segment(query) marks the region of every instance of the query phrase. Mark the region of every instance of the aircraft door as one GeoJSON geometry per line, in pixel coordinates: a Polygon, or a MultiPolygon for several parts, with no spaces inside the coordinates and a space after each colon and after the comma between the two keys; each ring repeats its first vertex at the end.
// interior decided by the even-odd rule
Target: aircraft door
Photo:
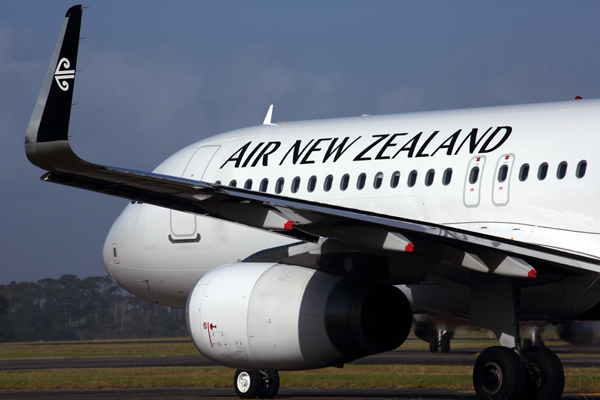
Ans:
{"type": "Polygon", "coordinates": [[[514,154],[504,154],[498,161],[494,177],[493,192],[492,196],[493,204],[497,206],[502,206],[507,205],[509,198],[509,189],[511,173],[515,158],[514,154]]]}
{"type": "MultiPolygon", "coordinates": [[[[182,212],[174,210],[170,210],[170,223],[171,233],[168,239],[173,243],[187,243],[200,241],[200,235],[197,231],[196,219],[196,215],[190,213],[182,212]]],[[[198,148],[190,159],[182,175],[182,178],[197,180],[202,180],[205,171],[220,146],[206,146],[198,148]]]]}
{"type": "Polygon", "coordinates": [[[464,203],[466,207],[477,207],[480,202],[480,193],[481,181],[485,164],[485,157],[480,156],[472,158],[469,164],[465,178],[464,195],[464,203]]]}

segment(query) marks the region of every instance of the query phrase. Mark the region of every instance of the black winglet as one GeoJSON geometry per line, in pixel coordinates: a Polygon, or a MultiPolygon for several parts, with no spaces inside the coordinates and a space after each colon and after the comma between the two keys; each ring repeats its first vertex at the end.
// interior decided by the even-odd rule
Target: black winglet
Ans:
{"type": "Polygon", "coordinates": [[[28,159],[36,166],[50,171],[61,170],[60,163],[56,166],[56,161],[61,160],[62,164],[78,164],[82,161],[72,152],[68,143],[68,131],[74,85],[82,12],[83,7],[78,5],[70,8],[66,14],[59,36],[41,91],[26,133],[25,148],[28,159]]]}

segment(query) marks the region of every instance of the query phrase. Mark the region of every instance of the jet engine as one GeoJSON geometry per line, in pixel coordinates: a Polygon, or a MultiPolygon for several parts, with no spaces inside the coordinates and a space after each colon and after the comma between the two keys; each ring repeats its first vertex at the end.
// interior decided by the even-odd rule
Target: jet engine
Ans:
{"type": "Polygon", "coordinates": [[[355,281],[304,267],[271,263],[237,263],[214,269],[200,279],[189,294],[186,312],[188,329],[195,345],[204,356],[220,364],[235,368],[270,370],[298,370],[340,365],[364,356],[394,349],[403,343],[411,329],[412,314],[408,301],[401,291],[395,287],[355,281]]]}

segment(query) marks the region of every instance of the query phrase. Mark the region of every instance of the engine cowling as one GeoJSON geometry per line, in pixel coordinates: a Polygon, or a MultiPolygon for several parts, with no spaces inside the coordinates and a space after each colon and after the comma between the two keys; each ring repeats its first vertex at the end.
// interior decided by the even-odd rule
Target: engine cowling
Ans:
{"type": "Polygon", "coordinates": [[[196,346],[204,356],[218,363],[235,368],[271,370],[294,370],[318,368],[345,363],[364,356],[394,349],[403,343],[410,331],[412,316],[410,306],[404,294],[395,287],[358,282],[303,267],[270,263],[237,263],[218,268],[208,273],[199,280],[190,293],[186,313],[189,332],[196,346]]]}

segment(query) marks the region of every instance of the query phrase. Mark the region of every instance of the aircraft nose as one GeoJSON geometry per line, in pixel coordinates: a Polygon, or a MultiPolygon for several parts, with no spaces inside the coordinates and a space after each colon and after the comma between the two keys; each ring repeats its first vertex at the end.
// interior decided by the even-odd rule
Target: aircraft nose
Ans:
{"type": "Polygon", "coordinates": [[[107,236],[103,248],[103,263],[106,270],[111,279],[116,282],[115,278],[113,274],[116,267],[120,265],[118,245],[115,235],[113,233],[113,227],[107,236]]]}
{"type": "Polygon", "coordinates": [[[119,217],[116,219],[106,237],[104,244],[102,253],[103,255],[103,263],[108,274],[113,281],[117,282],[117,277],[122,266],[121,250],[118,244],[122,242],[122,238],[125,233],[124,230],[127,224],[129,207],[126,207],[119,217]]]}

